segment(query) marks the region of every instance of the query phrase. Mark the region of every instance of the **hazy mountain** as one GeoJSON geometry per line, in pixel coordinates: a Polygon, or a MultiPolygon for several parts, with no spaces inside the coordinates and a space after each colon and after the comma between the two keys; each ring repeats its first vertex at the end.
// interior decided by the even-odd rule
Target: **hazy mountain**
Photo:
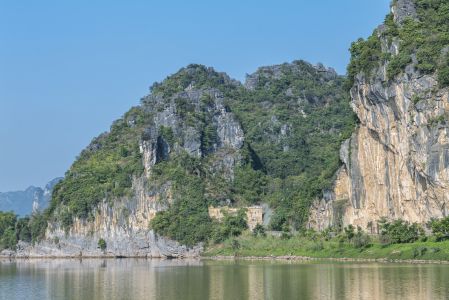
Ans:
{"type": "Polygon", "coordinates": [[[31,214],[33,210],[41,210],[46,208],[51,198],[53,187],[63,179],[59,177],[52,180],[43,188],[39,187],[31,186],[24,190],[20,191],[0,192],[0,211],[13,211],[17,214],[21,216],[27,215],[31,214]]]}

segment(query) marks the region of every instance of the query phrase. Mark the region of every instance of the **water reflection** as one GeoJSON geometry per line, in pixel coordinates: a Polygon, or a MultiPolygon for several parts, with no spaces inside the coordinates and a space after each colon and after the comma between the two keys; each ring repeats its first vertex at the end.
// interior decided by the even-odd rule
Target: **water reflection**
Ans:
{"type": "Polygon", "coordinates": [[[225,261],[171,260],[137,260],[132,259],[110,260],[86,259],[88,260],[22,260],[14,261],[0,260],[0,299],[191,299],[384,299],[449,299],[449,265],[437,265],[328,263],[309,263],[225,261]]]}

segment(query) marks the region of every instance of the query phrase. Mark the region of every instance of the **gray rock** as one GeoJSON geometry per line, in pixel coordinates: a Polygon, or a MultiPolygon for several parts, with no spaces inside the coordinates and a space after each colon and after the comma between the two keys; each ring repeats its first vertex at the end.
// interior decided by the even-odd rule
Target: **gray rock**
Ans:
{"type": "Polygon", "coordinates": [[[394,16],[394,20],[399,23],[401,23],[407,18],[416,18],[417,14],[415,6],[413,0],[396,0],[396,3],[391,7],[394,16]]]}

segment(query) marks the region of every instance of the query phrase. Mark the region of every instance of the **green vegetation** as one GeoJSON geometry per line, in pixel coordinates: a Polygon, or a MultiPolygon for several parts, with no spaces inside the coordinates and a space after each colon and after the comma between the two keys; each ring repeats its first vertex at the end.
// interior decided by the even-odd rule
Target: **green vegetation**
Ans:
{"type": "Polygon", "coordinates": [[[45,232],[46,225],[45,218],[42,214],[34,214],[30,217],[17,218],[17,216],[12,212],[4,212],[0,211],[0,251],[4,249],[9,249],[14,250],[16,245],[19,240],[26,242],[36,242],[42,237],[45,232]]]}
{"type": "Polygon", "coordinates": [[[252,232],[255,237],[259,236],[264,237],[266,236],[266,231],[264,226],[260,224],[257,224],[254,228],[252,232]]]}
{"type": "Polygon", "coordinates": [[[447,115],[443,114],[444,115],[440,115],[433,118],[429,119],[428,124],[428,126],[433,127],[441,123],[442,123],[446,122],[447,118],[447,115]]]}
{"type": "Polygon", "coordinates": [[[361,230],[350,225],[340,232],[329,229],[319,233],[312,230],[302,231],[288,238],[269,235],[264,236],[252,234],[247,232],[236,238],[230,238],[220,244],[209,247],[205,252],[204,256],[215,256],[219,255],[230,256],[256,256],[263,257],[288,255],[321,258],[350,258],[402,260],[418,259],[423,260],[449,260],[449,243],[448,239],[449,225],[449,216],[444,219],[432,221],[432,235],[425,238],[419,226],[399,220],[390,223],[383,220],[379,224],[382,230],[380,235],[368,235],[361,230]],[[240,246],[237,250],[232,245],[236,243],[240,246]],[[384,242],[387,235],[388,243],[384,242]]]}
{"type": "Polygon", "coordinates": [[[449,217],[448,217],[438,220],[434,220],[430,221],[430,225],[432,232],[438,242],[439,241],[448,240],[449,238],[449,217]]]}
{"type": "Polygon", "coordinates": [[[347,68],[348,78],[349,79],[348,88],[352,87],[356,75],[362,72],[368,77],[372,75],[373,70],[379,67],[382,55],[381,43],[376,31],[366,40],[360,39],[356,42],[352,42],[350,49],[351,56],[351,60],[347,68]]]}
{"type": "Polygon", "coordinates": [[[202,65],[192,64],[184,68],[183,68],[176,73],[168,77],[160,83],[154,83],[151,88],[151,92],[154,94],[162,94],[166,97],[171,97],[177,93],[182,92],[192,84],[195,89],[216,88],[220,89],[221,91],[225,91],[234,88],[236,84],[224,74],[215,72],[212,68],[208,68],[202,65]]]}
{"type": "Polygon", "coordinates": [[[172,181],[173,202],[166,211],[159,212],[151,222],[151,228],[161,235],[178,241],[189,246],[209,240],[212,228],[212,221],[209,217],[208,212],[208,202],[205,196],[205,188],[203,180],[198,175],[203,172],[201,164],[199,160],[192,157],[187,154],[184,154],[168,161],[164,161],[156,165],[153,170],[154,181],[162,183],[168,181],[172,181]]]}
{"type": "Polygon", "coordinates": [[[224,220],[221,222],[211,220],[208,213],[208,206],[214,204],[214,200],[207,196],[211,194],[206,193],[206,187],[215,176],[206,174],[206,166],[202,160],[193,157],[185,153],[183,153],[166,161],[161,162],[154,166],[152,180],[154,185],[159,185],[170,181],[172,185],[173,203],[169,204],[169,209],[165,211],[159,212],[151,222],[150,226],[159,234],[178,241],[185,245],[192,246],[200,242],[220,242],[232,236],[238,236],[243,230],[247,228],[245,211],[241,210],[237,215],[225,214],[224,220]]]}
{"type": "Polygon", "coordinates": [[[380,241],[384,244],[390,244],[411,243],[416,241],[421,238],[425,238],[425,234],[423,228],[416,223],[410,224],[402,220],[396,220],[392,222],[389,222],[384,219],[382,219],[378,222],[380,227],[380,241]]]}
{"type": "Polygon", "coordinates": [[[105,251],[107,247],[107,245],[106,241],[102,238],[100,238],[98,242],[98,247],[103,251],[105,251]]]}
{"type": "Polygon", "coordinates": [[[145,126],[150,119],[141,108],[132,108],[124,117],[113,124],[109,133],[101,135],[92,142],[89,148],[83,151],[80,156],[66,173],[64,180],[55,186],[50,207],[45,216],[55,216],[51,214],[56,212],[56,216],[60,221],[66,229],[72,224],[73,217],[88,218],[93,209],[101,200],[121,197],[132,194],[132,178],[141,175],[143,171],[142,160],[139,150],[139,141],[145,126]]]}
{"type": "Polygon", "coordinates": [[[16,216],[11,212],[0,212],[0,249],[8,248],[12,250],[15,246],[17,242],[17,236],[15,232],[15,227],[17,220],[16,216]]]}
{"type": "Polygon", "coordinates": [[[238,213],[235,215],[224,213],[224,219],[220,223],[216,222],[215,223],[214,229],[212,233],[212,241],[215,243],[223,242],[225,240],[230,237],[236,237],[240,235],[247,228],[246,217],[246,212],[244,209],[240,209],[238,213]]]}
{"type": "Polygon", "coordinates": [[[417,19],[407,18],[399,25],[394,22],[392,14],[387,15],[384,23],[385,27],[382,31],[375,30],[373,34],[366,40],[360,39],[351,45],[351,61],[348,67],[348,71],[349,85],[352,86],[355,76],[362,71],[368,77],[372,77],[372,72],[382,64],[388,62],[387,71],[388,78],[392,79],[397,75],[404,71],[405,67],[412,62],[412,57],[415,56],[416,60],[415,68],[423,74],[432,74],[436,72],[440,85],[443,87],[449,86],[449,59],[447,46],[449,45],[449,3],[445,0],[414,0],[417,12],[417,19]],[[389,45],[397,38],[399,41],[399,53],[396,55],[392,55],[382,52],[380,38],[386,40],[389,45]]]}
{"type": "Polygon", "coordinates": [[[319,237],[314,239],[300,235],[296,235],[288,239],[284,239],[279,237],[269,236],[265,238],[255,237],[251,234],[246,233],[237,238],[227,240],[221,244],[209,247],[203,255],[207,257],[210,256],[239,256],[243,257],[254,256],[260,257],[283,256],[298,256],[320,258],[349,258],[401,260],[419,259],[422,260],[449,260],[449,241],[440,242],[430,241],[401,244],[396,244],[384,245],[375,239],[367,245],[361,247],[352,242],[342,241],[336,238],[328,240],[319,237]],[[239,248],[236,250],[231,244],[238,242],[239,248]]]}
{"type": "MultiPolygon", "coordinates": [[[[200,242],[215,243],[235,235],[232,223],[233,216],[227,216],[224,223],[218,224],[209,219],[206,208],[210,205],[220,205],[225,201],[230,201],[230,206],[239,207],[267,202],[276,210],[270,228],[288,231],[292,228],[300,229],[306,220],[311,201],[331,185],[333,175],[340,165],[339,150],[341,143],[350,136],[355,126],[355,118],[349,106],[348,94],[343,89],[344,79],[335,73],[323,72],[302,60],[280,66],[280,74],[274,77],[270,68],[260,70],[256,73],[257,83],[254,89],[249,90],[230,82],[227,77],[201,66],[192,65],[169,77],[162,83],[153,86],[153,92],[173,99],[177,113],[188,126],[195,127],[201,134],[201,149],[204,157],[197,159],[184,154],[171,156],[169,160],[160,162],[154,166],[151,182],[160,187],[168,181],[172,184],[173,200],[167,211],[159,212],[150,225],[158,233],[189,245],[200,242]],[[236,115],[244,130],[245,144],[240,153],[243,158],[241,165],[235,168],[233,181],[216,171],[211,171],[215,158],[212,148],[217,139],[217,129],[213,127],[211,108],[214,102],[207,92],[200,96],[199,108],[195,106],[180,93],[191,84],[196,88],[216,88],[223,92],[225,107],[236,115]]],[[[174,135],[163,128],[164,139],[169,140],[174,135]]]]}
{"type": "Polygon", "coordinates": [[[291,64],[279,65],[280,72],[274,77],[272,69],[262,69],[257,72],[257,83],[253,90],[239,89],[230,94],[226,103],[242,124],[247,144],[247,155],[251,160],[243,171],[236,171],[235,189],[239,189],[239,183],[245,183],[241,193],[246,203],[268,202],[276,211],[270,228],[277,230],[287,227],[300,228],[306,220],[311,201],[322,193],[323,189],[330,188],[333,176],[340,165],[339,154],[341,143],[351,135],[355,127],[355,117],[349,105],[349,97],[343,87],[344,79],[336,75],[324,74],[313,66],[303,61],[296,61],[291,64]]]}
{"type": "MultiPolygon", "coordinates": [[[[240,252],[255,249],[269,240],[280,247],[305,242],[297,251],[316,251],[320,253],[343,252],[366,253],[379,246],[379,253],[400,243],[416,242],[423,238],[422,229],[415,224],[382,221],[379,241],[375,241],[359,228],[347,227],[335,237],[292,236],[291,232],[303,231],[311,203],[332,185],[335,173],[341,165],[339,154],[341,143],[352,135],[357,121],[349,105],[348,87],[353,85],[355,77],[361,73],[370,78],[381,64],[387,64],[387,76],[391,80],[413,62],[416,69],[423,74],[437,74],[440,86],[449,86],[449,3],[445,0],[416,0],[417,19],[408,18],[400,24],[395,23],[391,14],[386,17],[384,27],[377,30],[366,40],[361,39],[351,45],[351,61],[348,67],[348,80],[334,73],[301,61],[260,69],[248,78],[249,90],[226,75],[200,65],[190,65],[151,87],[152,95],[142,99],[142,106],[133,108],[111,126],[110,131],[97,137],[80,155],[65,175],[65,179],[55,186],[50,207],[45,213],[22,219],[8,213],[0,214],[0,247],[13,248],[18,240],[35,241],[43,237],[48,221],[59,221],[67,231],[75,218],[93,220],[93,210],[103,201],[112,202],[120,198],[132,196],[133,180],[142,176],[144,171],[139,146],[140,140],[148,138],[176,150],[170,153],[170,157],[159,157],[146,184],[154,191],[161,191],[170,186],[170,194],[161,200],[168,209],[157,214],[149,226],[159,234],[171,238],[189,246],[202,242],[209,244],[224,242],[224,251],[240,252]],[[208,214],[208,205],[226,205],[241,207],[266,202],[275,210],[268,229],[282,232],[279,239],[267,236],[264,227],[256,227],[252,235],[238,236],[247,228],[243,209],[236,215],[226,215],[221,223],[211,220],[208,214]],[[215,97],[222,98],[226,111],[232,111],[243,128],[245,144],[241,150],[219,148],[222,153],[217,155],[218,130],[214,113],[215,97]],[[184,141],[180,129],[199,134],[201,157],[196,158],[181,151],[184,141]],[[155,115],[169,106],[176,116],[163,116],[179,124],[177,129],[154,123],[155,115]],[[216,165],[223,161],[223,154],[237,159],[237,166],[231,170],[217,170],[216,165]],[[382,47],[399,42],[399,54],[393,55],[382,51],[382,47]],[[198,98],[189,94],[194,89],[198,98]],[[159,133],[157,137],[151,136],[155,130],[159,133]]],[[[432,226],[436,240],[445,240],[447,235],[447,223],[435,220],[432,226]]],[[[430,256],[433,250],[418,248],[410,252],[417,256],[430,256]]],[[[446,121],[444,115],[429,121],[430,126],[446,121]]],[[[341,211],[346,202],[338,202],[334,208],[337,213],[341,211]]],[[[415,104],[421,99],[417,96],[412,100],[415,104]]]]}

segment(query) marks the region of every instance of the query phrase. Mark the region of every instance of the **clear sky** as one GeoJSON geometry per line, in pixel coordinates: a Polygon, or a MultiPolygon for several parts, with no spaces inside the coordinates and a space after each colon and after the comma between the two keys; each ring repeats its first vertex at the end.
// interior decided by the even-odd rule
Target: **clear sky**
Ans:
{"type": "Polygon", "coordinates": [[[344,74],[349,58],[348,50],[350,43],[360,37],[367,37],[383,20],[389,9],[389,0],[281,0],[163,1],[139,0],[122,1],[106,0],[46,1],[24,1],[0,0],[0,191],[23,189],[30,185],[42,186],[52,178],[63,175],[75,158],[94,136],[108,129],[112,121],[118,118],[148,92],[148,87],[155,81],[159,81],[189,63],[205,64],[243,81],[246,73],[253,73],[258,66],[275,64],[301,59],[334,67],[339,73],[344,74]]]}

